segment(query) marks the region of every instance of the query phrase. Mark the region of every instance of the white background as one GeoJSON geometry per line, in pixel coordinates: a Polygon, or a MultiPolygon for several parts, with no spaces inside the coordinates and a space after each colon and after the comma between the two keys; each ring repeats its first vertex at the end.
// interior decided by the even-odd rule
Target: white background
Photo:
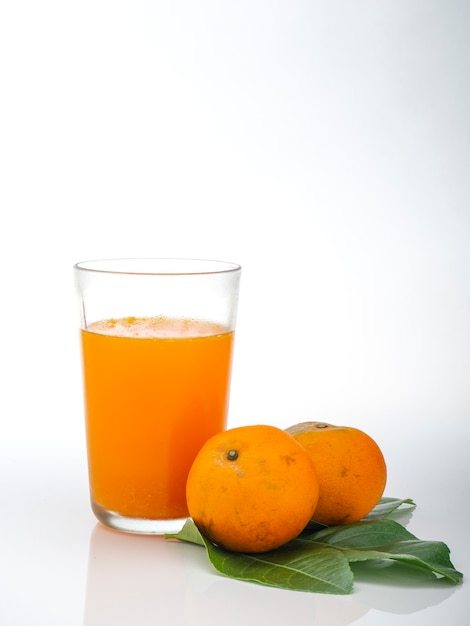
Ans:
{"type": "MultiPolygon", "coordinates": [[[[4,566],[3,624],[55,623],[49,602],[31,618],[20,600],[23,592],[48,579],[41,566],[47,555],[67,552],[73,538],[59,534],[65,525],[74,532],[75,561],[60,596],[80,605],[92,518],[88,508],[76,309],[72,273],[72,263],[90,258],[137,256],[184,256],[236,261],[243,267],[229,425],[264,422],[285,427],[308,418],[358,426],[378,439],[389,464],[388,496],[421,498],[422,523],[442,540],[460,536],[440,504],[446,493],[463,516],[470,468],[466,451],[470,436],[470,42],[470,4],[465,0],[270,0],[209,1],[4,0],[0,5],[0,310],[2,382],[0,398],[1,510],[4,537],[27,537],[31,517],[42,516],[28,549],[49,537],[33,571],[28,563],[4,566]],[[65,545],[53,543],[51,527],[65,545]]],[[[64,599],[56,623],[80,623],[81,610],[67,618],[64,599]]],[[[7,540],[13,560],[20,544],[7,540]]],[[[63,580],[57,565],[55,584],[63,580]]]]}

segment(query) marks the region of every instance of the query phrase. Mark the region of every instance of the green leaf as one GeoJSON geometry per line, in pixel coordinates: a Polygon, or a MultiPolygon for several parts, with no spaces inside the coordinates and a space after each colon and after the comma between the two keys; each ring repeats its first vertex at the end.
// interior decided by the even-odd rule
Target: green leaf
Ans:
{"type": "MultiPolygon", "coordinates": [[[[388,497],[382,497],[379,502],[369,514],[364,518],[365,520],[382,519],[388,517],[393,514],[408,513],[411,509],[416,507],[416,505],[412,499],[400,499],[388,497]],[[407,505],[404,509],[404,505],[407,505]]],[[[321,524],[312,520],[308,524],[302,534],[322,529],[328,527],[323,524],[321,524]]]]}
{"type": "Polygon", "coordinates": [[[448,547],[443,542],[421,541],[397,522],[386,517],[403,505],[416,506],[411,499],[401,500],[384,497],[366,520],[352,524],[333,527],[310,526],[294,540],[276,550],[259,554],[232,553],[215,545],[202,535],[191,520],[187,520],[180,533],[164,536],[169,539],[175,539],[204,546],[210,561],[216,570],[225,575],[233,578],[291,590],[336,594],[346,594],[352,592],[354,575],[350,563],[364,561],[393,560],[416,566],[448,579],[456,585],[462,580],[462,574],[455,569],[450,560],[448,547]]]}
{"type": "Polygon", "coordinates": [[[192,521],[187,520],[182,530],[177,535],[166,535],[166,538],[173,538],[201,545],[205,545],[210,562],[220,573],[233,578],[291,590],[336,594],[346,594],[352,592],[353,582],[353,574],[346,557],[340,550],[320,545],[305,545],[300,541],[295,540],[276,550],[259,554],[252,554],[229,552],[217,546],[201,535],[192,521]]]}
{"type": "Polygon", "coordinates": [[[309,540],[322,543],[339,548],[372,549],[379,549],[401,540],[416,539],[409,531],[397,522],[389,519],[377,520],[359,522],[337,526],[328,527],[305,536],[303,536],[303,540],[309,540]]]}
{"type": "Polygon", "coordinates": [[[443,542],[420,540],[394,520],[384,519],[385,520],[365,521],[339,527],[331,527],[302,537],[303,541],[319,542],[342,550],[349,562],[388,559],[399,561],[424,568],[448,579],[457,585],[462,579],[463,575],[454,568],[450,560],[450,550],[443,542]]]}
{"type": "Polygon", "coordinates": [[[176,539],[196,544],[204,547],[206,546],[206,542],[194,523],[191,519],[187,519],[181,531],[175,534],[165,534],[165,539],[176,539]]]}
{"type": "Polygon", "coordinates": [[[352,592],[353,582],[353,574],[346,556],[338,550],[321,546],[315,546],[307,550],[301,543],[294,541],[278,549],[260,554],[244,554],[228,552],[219,548],[207,541],[206,545],[210,560],[215,568],[225,575],[241,580],[246,580],[280,588],[302,591],[336,594],[346,594],[352,592]]]}
{"type": "Polygon", "coordinates": [[[413,508],[417,506],[412,499],[399,499],[387,497],[383,497],[370,513],[367,515],[366,520],[378,519],[382,519],[386,517],[395,512],[404,505],[408,505],[413,508]]]}

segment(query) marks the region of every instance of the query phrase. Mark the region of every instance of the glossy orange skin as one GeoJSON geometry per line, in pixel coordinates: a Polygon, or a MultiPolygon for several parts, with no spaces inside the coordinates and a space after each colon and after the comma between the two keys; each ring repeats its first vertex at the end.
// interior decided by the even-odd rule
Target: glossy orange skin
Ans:
{"type": "Polygon", "coordinates": [[[312,515],[317,503],[319,492],[319,484],[313,463],[303,447],[283,430],[268,425],[254,425],[234,428],[213,436],[200,450],[190,470],[186,489],[188,510],[194,522],[202,534],[218,545],[230,551],[253,553],[268,551],[277,548],[296,537],[306,526],[312,515]]]}
{"type": "Polygon", "coordinates": [[[365,432],[349,426],[340,426],[319,422],[303,422],[286,429],[308,452],[315,466],[320,484],[320,493],[317,506],[313,514],[313,520],[329,526],[356,522],[364,518],[380,500],[386,486],[387,474],[385,459],[377,443],[365,432]]]}

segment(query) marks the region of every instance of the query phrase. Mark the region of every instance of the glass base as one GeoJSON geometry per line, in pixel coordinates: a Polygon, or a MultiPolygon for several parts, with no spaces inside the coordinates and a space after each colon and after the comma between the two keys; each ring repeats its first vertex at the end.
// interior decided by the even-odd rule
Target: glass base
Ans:
{"type": "Polygon", "coordinates": [[[166,519],[157,520],[142,518],[125,517],[113,511],[109,511],[91,500],[91,505],[93,512],[99,521],[105,525],[116,530],[129,533],[148,534],[162,535],[166,533],[178,533],[182,528],[188,518],[166,519]]]}

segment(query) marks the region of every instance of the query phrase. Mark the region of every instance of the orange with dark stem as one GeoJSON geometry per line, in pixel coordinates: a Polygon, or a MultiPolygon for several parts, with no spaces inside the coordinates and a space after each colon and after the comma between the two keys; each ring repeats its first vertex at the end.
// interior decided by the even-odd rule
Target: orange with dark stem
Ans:
{"type": "Polygon", "coordinates": [[[276,427],[264,425],[254,425],[230,429],[216,435],[207,441],[198,454],[189,473],[186,490],[188,510],[195,524],[202,534],[216,544],[228,550],[249,553],[264,552],[277,548],[295,538],[305,527],[312,516],[319,496],[319,484],[314,465],[304,447],[286,432],[276,427]]]}

